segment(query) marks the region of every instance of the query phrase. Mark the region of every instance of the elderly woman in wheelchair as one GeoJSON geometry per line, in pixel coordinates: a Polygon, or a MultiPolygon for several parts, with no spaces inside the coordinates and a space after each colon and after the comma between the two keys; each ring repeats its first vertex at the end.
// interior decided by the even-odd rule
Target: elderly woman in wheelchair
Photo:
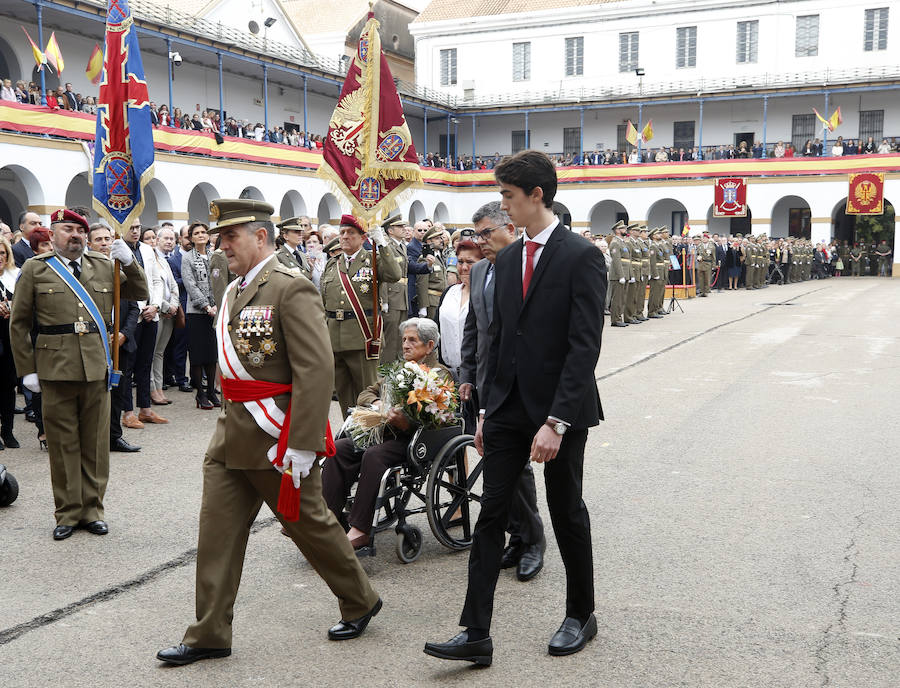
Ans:
{"type": "MultiPolygon", "coordinates": [[[[322,488],[327,505],[343,523],[344,509],[353,483],[358,482],[350,513],[346,520],[348,539],[357,551],[368,547],[371,541],[375,509],[382,478],[386,470],[404,462],[416,426],[402,411],[392,408],[387,411],[383,441],[362,451],[357,448],[348,436],[335,441],[336,455],[325,461],[322,476],[322,488]]],[[[450,373],[436,361],[436,349],[440,338],[436,322],[425,318],[411,318],[400,325],[403,359],[443,370],[449,378],[450,373]]],[[[379,380],[360,394],[356,403],[361,407],[372,407],[380,410],[383,379],[379,380]]]]}

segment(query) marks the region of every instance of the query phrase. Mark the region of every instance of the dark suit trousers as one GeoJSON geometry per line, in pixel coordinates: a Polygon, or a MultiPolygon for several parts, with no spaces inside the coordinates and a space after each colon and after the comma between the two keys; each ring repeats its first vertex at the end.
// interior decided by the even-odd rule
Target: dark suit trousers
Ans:
{"type": "MultiPolygon", "coordinates": [[[[112,389],[112,394],[111,409],[117,413],[134,411],[132,391],[133,372],[135,353],[120,347],[120,361],[121,377],[118,385],[112,389]]],[[[121,427],[119,424],[118,435],[121,438],[121,427]]],[[[111,439],[114,440],[117,438],[111,435],[111,439]]]]}
{"type": "Polygon", "coordinates": [[[150,389],[152,363],[155,347],[158,322],[140,320],[135,330],[135,340],[137,348],[134,361],[134,379],[136,386],[136,404],[138,408],[150,408],[151,404],[150,389]]]}
{"type": "MultiPolygon", "coordinates": [[[[469,562],[467,595],[460,621],[460,626],[490,629],[493,601],[504,543],[504,532],[515,490],[529,455],[532,441],[539,427],[530,422],[515,386],[507,401],[485,420],[483,431],[485,451],[482,506],[474,533],[469,562]]],[[[584,451],[587,429],[566,432],[557,457],[544,465],[546,495],[552,523],[567,575],[566,616],[584,619],[594,610],[593,572],[589,515],[582,499],[582,478],[584,451]]]]}
{"type": "Polygon", "coordinates": [[[352,484],[358,480],[358,485],[347,523],[368,534],[372,529],[375,507],[382,477],[386,470],[403,462],[409,443],[408,439],[388,439],[361,452],[355,449],[350,438],[343,438],[336,441],[336,454],[325,461],[322,474],[322,490],[326,503],[340,521],[352,484]]]}

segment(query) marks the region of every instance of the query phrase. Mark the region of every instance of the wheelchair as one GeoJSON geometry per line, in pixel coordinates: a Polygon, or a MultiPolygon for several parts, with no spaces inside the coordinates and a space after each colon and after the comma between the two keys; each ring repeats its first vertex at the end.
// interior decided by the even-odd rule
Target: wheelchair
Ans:
{"type": "MultiPolygon", "coordinates": [[[[387,469],[382,476],[376,505],[370,544],[358,551],[359,556],[374,556],[376,535],[393,528],[395,535],[395,549],[398,559],[405,564],[415,561],[422,552],[423,536],[420,528],[408,522],[409,516],[425,513],[432,533],[441,545],[453,551],[465,550],[471,546],[474,526],[481,509],[483,460],[474,449],[474,437],[463,433],[462,424],[436,429],[417,429],[411,437],[403,463],[387,469]]],[[[345,516],[349,513],[356,487],[354,485],[345,508],[345,516]]]]}
{"type": "Polygon", "coordinates": [[[10,505],[17,499],[19,492],[19,487],[17,481],[7,469],[5,465],[0,464],[0,507],[5,507],[10,505]]]}

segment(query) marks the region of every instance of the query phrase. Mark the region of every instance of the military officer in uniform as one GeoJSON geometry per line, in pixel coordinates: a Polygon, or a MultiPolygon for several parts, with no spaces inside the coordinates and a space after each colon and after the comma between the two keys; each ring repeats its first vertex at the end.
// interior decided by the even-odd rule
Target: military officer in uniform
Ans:
{"type": "MultiPolygon", "coordinates": [[[[218,354],[225,400],[203,462],[203,486],[196,565],[196,618],[180,644],[160,651],[156,658],[176,666],[231,655],[233,614],[250,528],[264,501],[277,516],[289,536],[337,598],[342,620],[327,632],[331,641],[359,637],[382,606],[342,529],[322,497],[321,473],[317,457],[325,452],[333,370],[322,306],[314,285],[295,270],[284,267],[274,256],[274,227],[270,220],[273,209],[268,203],[247,199],[218,199],[210,205],[231,270],[242,278],[227,289],[216,324],[218,354]],[[281,501],[285,494],[299,500],[298,517],[281,501]],[[286,433],[286,449],[277,449],[280,434],[286,433]]],[[[275,585],[276,593],[297,595],[290,585],[275,585]]],[[[294,601],[301,613],[301,596],[294,601]]]]}
{"type": "Polygon", "coordinates": [[[388,244],[394,253],[402,275],[397,282],[386,282],[380,292],[383,315],[382,345],[379,359],[380,363],[387,363],[398,359],[401,354],[399,325],[407,319],[408,300],[407,281],[408,257],[404,239],[406,222],[397,214],[387,219],[382,225],[388,236],[388,244]]]}
{"type": "Polygon", "coordinates": [[[863,255],[863,252],[858,243],[855,242],[849,253],[850,257],[851,275],[857,277],[861,275],[861,263],[863,255]]]}
{"type": "MultiPolygon", "coordinates": [[[[351,215],[342,215],[340,227],[340,240],[341,254],[328,262],[321,277],[320,286],[334,359],[335,378],[334,383],[342,415],[346,415],[347,409],[355,404],[360,392],[375,383],[377,377],[378,347],[379,334],[373,331],[373,254],[363,248],[365,231],[359,221],[351,215]]],[[[389,247],[381,227],[375,226],[369,230],[369,238],[377,247],[377,277],[379,283],[396,282],[401,278],[401,270],[394,251],[389,247]]]]}
{"type": "Polygon", "coordinates": [[[612,228],[614,236],[609,245],[610,256],[609,277],[609,283],[611,291],[610,302],[611,325],[617,327],[625,327],[629,324],[624,321],[626,286],[631,277],[631,268],[630,251],[623,238],[626,230],[626,226],[623,220],[619,220],[612,228]]]}
{"type": "Polygon", "coordinates": [[[697,246],[696,257],[697,289],[699,297],[707,297],[710,292],[710,282],[712,269],[712,265],[716,262],[716,253],[715,244],[710,240],[708,232],[704,232],[702,240],[697,246]]]}
{"type": "Polygon", "coordinates": [[[663,317],[659,313],[663,306],[667,273],[667,265],[664,261],[664,249],[659,239],[661,228],[654,228],[649,237],[649,247],[651,264],[650,269],[650,275],[649,292],[647,304],[647,318],[661,319],[663,317]]]}
{"type": "MultiPolygon", "coordinates": [[[[98,536],[108,533],[103,502],[109,474],[110,397],[108,379],[111,364],[108,347],[113,307],[114,264],[105,255],[85,250],[89,227],[86,218],[70,210],[62,208],[51,215],[50,233],[53,250],[25,261],[18,280],[10,318],[10,338],[16,369],[27,389],[43,395],[43,418],[49,453],[51,481],[54,495],[56,526],[52,534],[55,540],[67,539],[78,526],[98,536]],[[32,342],[33,327],[38,335],[32,342]]],[[[148,290],[143,271],[123,239],[113,241],[109,255],[122,264],[121,298],[127,300],[148,299],[148,290]]]]}
{"type": "Polygon", "coordinates": [[[284,242],[282,246],[276,250],[276,256],[283,265],[290,268],[299,268],[307,278],[311,278],[311,270],[307,256],[300,247],[307,232],[311,230],[309,219],[305,216],[288,218],[277,225],[280,235],[284,242]]]}
{"type": "Polygon", "coordinates": [[[648,319],[644,314],[646,303],[647,295],[651,274],[651,267],[650,244],[648,237],[648,228],[645,223],[640,226],[639,244],[641,251],[641,284],[638,291],[637,306],[638,319],[644,321],[648,319]]]}
{"type": "Polygon", "coordinates": [[[217,307],[221,305],[223,295],[228,284],[229,284],[237,277],[230,271],[228,260],[221,248],[217,248],[210,254],[209,269],[209,276],[214,303],[217,307]]]}
{"type": "Polygon", "coordinates": [[[638,236],[640,223],[633,222],[627,226],[628,237],[625,242],[629,252],[631,265],[631,276],[628,280],[626,290],[626,304],[624,317],[626,324],[639,324],[645,320],[638,309],[639,290],[641,286],[640,276],[642,252],[638,236]]]}
{"type": "Polygon", "coordinates": [[[876,254],[878,258],[878,276],[883,277],[889,276],[890,270],[890,262],[891,250],[886,241],[883,238],[876,248],[876,254]]]}
{"type": "Polygon", "coordinates": [[[417,315],[438,321],[437,312],[441,297],[447,286],[447,279],[446,262],[444,257],[443,230],[435,226],[428,230],[423,237],[424,245],[420,262],[426,261],[430,263],[430,270],[424,274],[418,274],[416,278],[416,291],[419,311],[417,315]]]}

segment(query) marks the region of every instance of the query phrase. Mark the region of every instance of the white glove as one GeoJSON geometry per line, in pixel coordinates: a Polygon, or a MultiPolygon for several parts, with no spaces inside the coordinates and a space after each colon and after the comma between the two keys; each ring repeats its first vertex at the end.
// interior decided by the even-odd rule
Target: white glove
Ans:
{"type": "Polygon", "coordinates": [[[384,313],[388,313],[389,311],[389,304],[387,303],[383,303],[381,307],[382,312],[384,313]]]}
{"type": "Polygon", "coordinates": [[[418,312],[419,317],[427,317],[427,308],[420,308],[418,312]]]}
{"type": "Polygon", "coordinates": [[[292,480],[295,488],[299,488],[301,479],[308,476],[312,467],[316,460],[316,453],[308,450],[298,450],[287,448],[283,460],[283,465],[279,466],[274,463],[277,452],[277,444],[271,447],[267,452],[267,456],[269,460],[280,473],[284,473],[286,468],[290,468],[292,480]]]}
{"type": "Polygon", "coordinates": [[[117,260],[124,266],[128,266],[134,261],[134,255],[132,251],[124,241],[120,238],[114,240],[110,248],[110,259],[117,260]]]}
{"type": "Polygon", "coordinates": [[[33,393],[38,394],[41,392],[41,388],[38,377],[37,373],[31,373],[23,376],[23,385],[33,393]]]}
{"type": "Polygon", "coordinates": [[[632,278],[629,279],[629,283],[635,283],[636,281],[636,279],[632,277],[632,278]]]}
{"type": "Polygon", "coordinates": [[[618,280],[618,281],[620,284],[624,284],[626,283],[626,279],[623,277],[618,280]]]}
{"type": "Polygon", "coordinates": [[[655,280],[661,279],[660,278],[659,276],[655,276],[651,278],[655,280]]]}
{"type": "Polygon", "coordinates": [[[380,226],[376,226],[369,229],[368,234],[370,241],[374,244],[378,246],[386,246],[387,244],[386,238],[383,230],[380,226]]]}

